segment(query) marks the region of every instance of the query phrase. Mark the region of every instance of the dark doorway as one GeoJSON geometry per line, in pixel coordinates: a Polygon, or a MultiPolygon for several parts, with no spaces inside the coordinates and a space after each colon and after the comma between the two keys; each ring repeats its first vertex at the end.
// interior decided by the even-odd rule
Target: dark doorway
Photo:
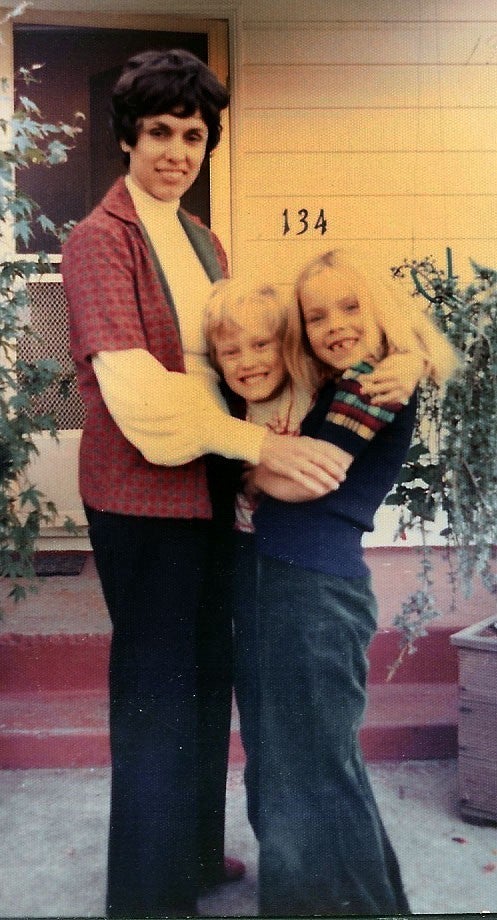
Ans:
{"type": "MultiPolygon", "coordinates": [[[[86,117],[83,130],[69,156],[68,162],[51,170],[41,167],[33,167],[18,174],[18,184],[21,190],[32,197],[58,227],[70,219],[78,221],[88,213],[123,169],[119,149],[110,132],[108,110],[110,92],[124,62],[133,54],[143,50],[180,47],[193,52],[204,62],[208,62],[208,36],[204,33],[29,25],[19,24],[14,28],[14,68],[29,67],[34,63],[43,64],[38,82],[21,89],[37,104],[46,120],[72,123],[75,112],[83,112],[86,117]]],[[[183,205],[210,225],[210,186],[209,163],[206,158],[198,179],[183,199],[183,205]]],[[[57,252],[59,248],[55,240],[40,230],[27,248],[32,251],[57,252]]]]}

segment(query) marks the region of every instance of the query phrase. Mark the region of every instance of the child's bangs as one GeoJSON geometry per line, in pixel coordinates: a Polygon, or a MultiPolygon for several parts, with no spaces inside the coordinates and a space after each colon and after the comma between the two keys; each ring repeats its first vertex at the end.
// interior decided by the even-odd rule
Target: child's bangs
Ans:
{"type": "Polygon", "coordinates": [[[254,325],[260,326],[260,334],[276,336],[282,340],[286,330],[288,307],[277,288],[272,285],[262,285],[256,288],[231,279],[224,279],[215,283],[206,309],[204,329],[209,347],[214,346],[214,340],[231,336],[246,328],[253,329],[254,325]]]}
{"type": "Polygon", "coordinates": [[[286,326],[287,308],[274,287],[264,287],[248,293],[242,293],[238,296],[226,299],[223,304],[220,318],[226,329],[231,323],[231,327],[246,328],[255,324],[261,327],[261,332],[266,331],[273,335],[283,332],[286,326]]]}
{"type": "Polygon", "coordinates": [[[268,332],[272,335],[282,335],[286,327],[287,321],[288,311],[286,306],[273,288],[266,291],[262,291],[250,298],[243,304],[242,309],[246,318],[255,319],[261,327],[266,326],[268,332]]]}

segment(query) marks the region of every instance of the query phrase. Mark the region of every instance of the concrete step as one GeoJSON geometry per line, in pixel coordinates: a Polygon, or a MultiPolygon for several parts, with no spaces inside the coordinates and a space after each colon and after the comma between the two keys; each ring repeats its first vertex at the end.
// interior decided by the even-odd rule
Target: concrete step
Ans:
{"type": "Polygon", "coordinates": [[[110,641],[110,633],[100,634],[82,632],[74,634],[44,634],[32,635],[7,633],[0,637],[0,691],[14,692],[41,691],[104,691],[107,685],[107,675],[110,641]]]}
{"type": "MultiPolygon", "coordinates": [[[[107,696],[103,691],[25,691],[0,693],[0,769],[99,767],[109,765],[107,696]]],[[[454,685],[433,683],[410,685],[404,683],[397,686],[373,685],[370,690],[366,719],[361,731],[361,743],[366,759],[371,761],[454,757],[457,749],[457,693],[454,685]]],[[[235,711],[232,726],[230,760],[231,765],[242,765],[244,757],[235,711]]]]}
{"type": "Polygon", "coordinates": [[[37,691],[4,692],[0,694],[0,769],[99,767],[109,764],[109,747],[107,717],[107,695],[99,691],[37,691]]]}
{"type": "Polygon", "coordinates": [[[389,684],[374,684],[369,686],[366,717],[360,732],[361,747],[366,760],[373,761],[415,759],[438,759],[451,758],[457,756],[458,684],[448,682],[438,683],[432,682],[411,684],[403,682],[397,685],[389,684]]]}
{"type": "MultiPolygon", "coordinates": [[[[6,613],[0,625],[0,766],[5,768],[93,766],[108,764],[107,711],[107,668],[110,638],[110,626],[91,553],[80,576],[39,578],[39,591],[17,606],[5,600],[4,585],[0,586],[0,601],[4,602],[6,613]]],[[[361,743],[368,760],[454,757],[456,750],[457,724],[457,650],[448,639],[453,632],[493,614],[496,600],[478,585],[471,599],[456,614],[450,613],[452,598],[448,567],[442,552],[434,552],[435,586],[445,612],[419,641],[417,653],[407,656],[391,681],[387,682],[387,672],[398,656],[399,633],[390,625],[407,595],[418,587],[419,556],[411,549],[379,549],[366,551],[379,608],[379,627],[370,649],[369,702],[366,720],[361,732],[361,743]]],[[[231,757],[236,764],[244,758],[235,716],[233,723],[231,757]]]]}
{"type": "MultiPolygon", "coordinates": [[[[6,613],[0,625],[0,690],[104,689],[106,685],[110,634],[110,625],[91,554],[81,575],[76,577],[52,577],[37,581],[39,590],[17,605],[5,601],[6,613]]],[[[408,550],[380,550],[367,553],[379,608],[379,628],[370,648],[370,683],[383,683],[398,655],[400,634],[391,624],[405,597],[415,587],[418,562],[416,553],[408,550]]],[[[426,635],[418,640],[416,653],[405,657],[394,678],[394,683],[437,682],[452,682],[457,680],[457,650],[449,641],[450,635],[459,629],[491,614],[495,601],[486,591],[479,589],[457,614],[446,613],[429,628],[426,635]]],[[[438,557],[437,573],[442,601],[446,605],[443,580],[446,576],[442,559],[438,557]]]]}
{"type": "MultiPolygon", "coordinates": [[[[107,673],[110,639],[110,633],[92,634],[82,632],[78,634],[45,634],[31,635],[12,633],[0,634],[0,691],[104,690],[107,684],[107,673]]],[[[458,672],[457,649],[450,642],[449,637],[454,630],[443,626],[430,628],[429,634],[419,640],[416,654],[406,656],[393,678],[394,683],[448,683],[456,681],[458,672]]],[[[397,658],[399,647],[398,631],[391,629],[379,629],[371,644],[369,655],[370,666],[369,683],[384,683],[391,667],[397,658]]]]}

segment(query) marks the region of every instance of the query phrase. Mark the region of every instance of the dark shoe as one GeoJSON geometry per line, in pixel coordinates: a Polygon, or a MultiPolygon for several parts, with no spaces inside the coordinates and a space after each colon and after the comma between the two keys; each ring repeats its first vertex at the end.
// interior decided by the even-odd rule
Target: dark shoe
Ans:
{"type": "Polygon", "coordinates": [[[223,865],[217,871],[206,873],[201,876],[200,887],[201,890],[206,890],[221,884],[238,881],[244,877],[246,872],[246,866],[241,860],[231,857],[225,857],[223,865]]]}

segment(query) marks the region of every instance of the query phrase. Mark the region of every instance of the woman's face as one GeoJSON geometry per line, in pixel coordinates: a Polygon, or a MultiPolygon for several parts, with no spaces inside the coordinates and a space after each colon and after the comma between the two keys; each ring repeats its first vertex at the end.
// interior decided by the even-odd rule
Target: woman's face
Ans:
{"type": "Polygon", "coordinates": [[[312,352],[324,364],[336,370],[342,371],[369,356],[377,350],[381,338],[379,330],[369,311],[362,303],[358,293],[357,282],[352,273],[344,269],[324,268],[320,272],[306,280],[300,293],[300,299],[304,325],[312,352]]]}
{"type": "Polygon", "coordinates": [[[174,201],[181,197],[191,186],[197,177],[204,159],[208,135],[208,129],[200,113],[196,112],[192,116],[183,117],[170,113],[154,116],[147,116],[138,121],[138,136],[134,147],[121,140],[121,149],[130,155],[129,175],[137,186],[155,198],[162,201],[174,201]]]}

